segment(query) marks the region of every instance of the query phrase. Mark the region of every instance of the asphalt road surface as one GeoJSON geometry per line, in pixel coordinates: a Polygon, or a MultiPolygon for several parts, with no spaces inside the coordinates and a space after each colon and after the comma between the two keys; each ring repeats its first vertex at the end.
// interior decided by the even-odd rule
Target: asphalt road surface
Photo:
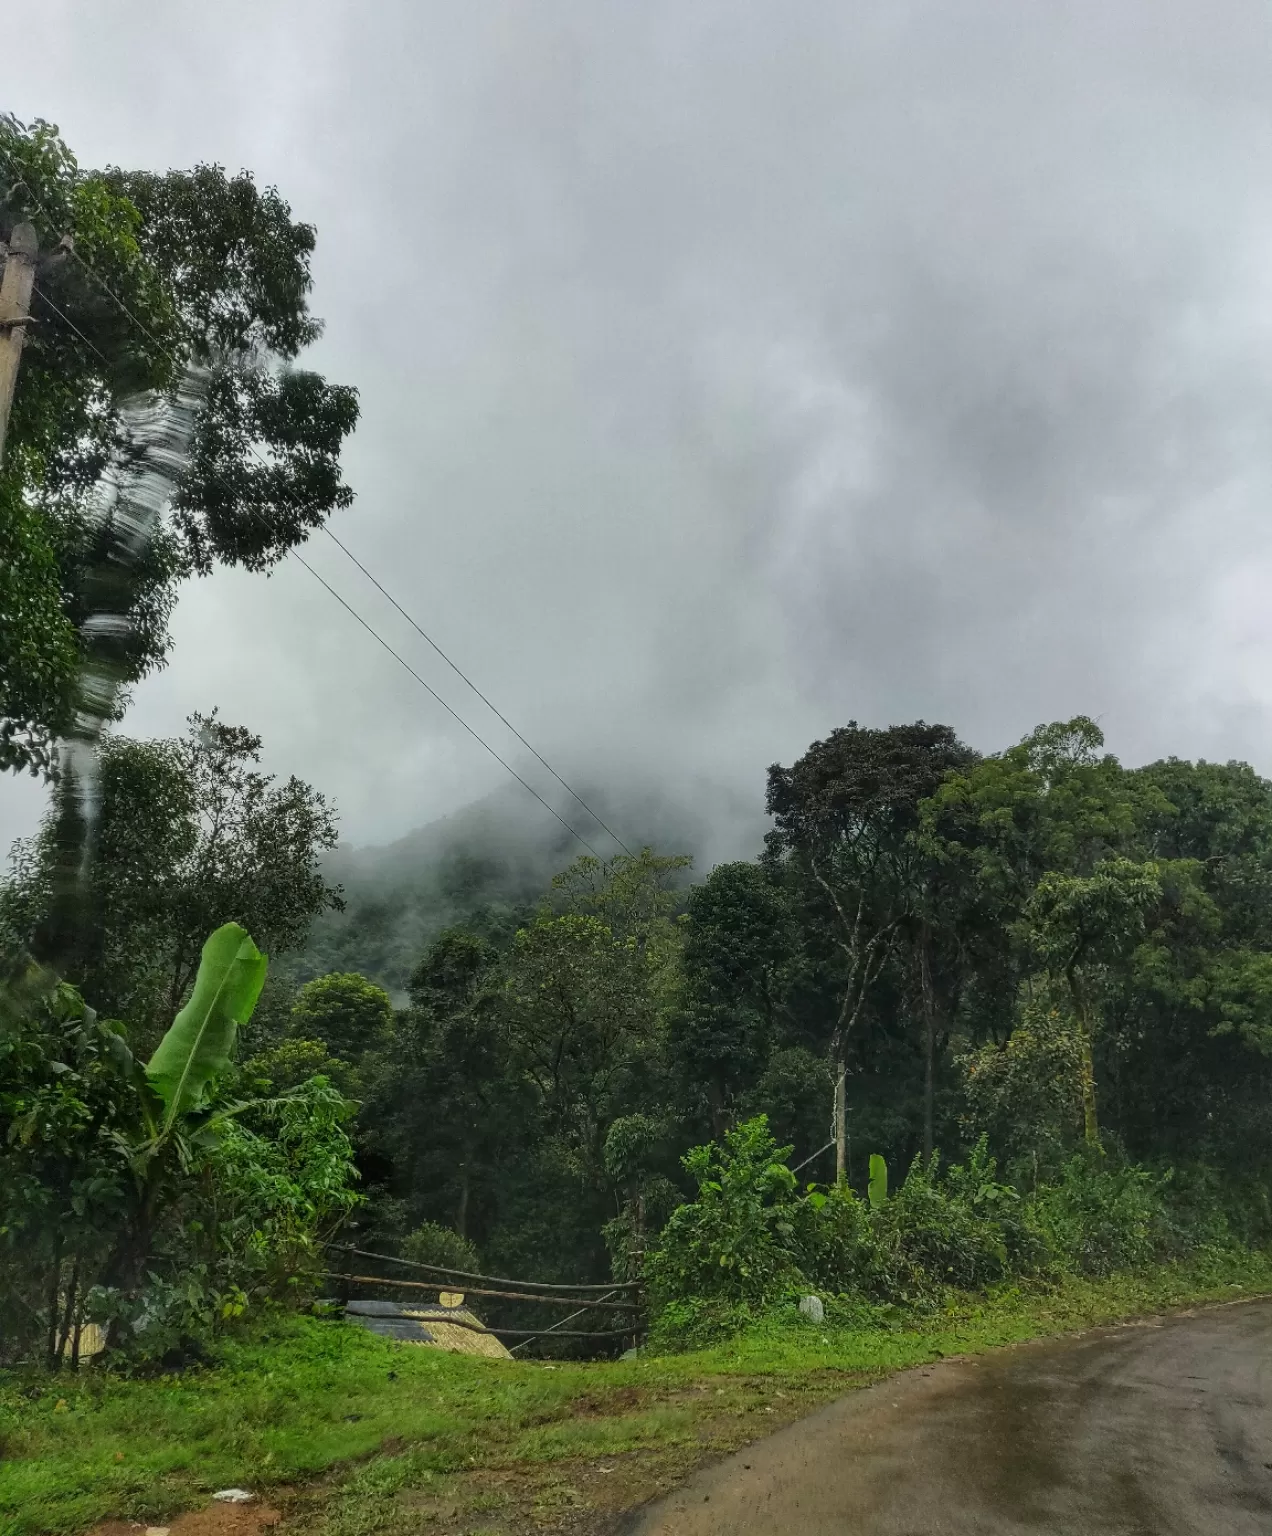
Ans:
{"type": "Polygon", "coordinates": [[[1272,1301],[1253,1302],[920,1368],[844,1398],[699,1475],[635,1519],[633,1536],[1009,1536],[1046,1531],[1051,1536],[1192,1536],[1272,1536],[1272,1301]]]}

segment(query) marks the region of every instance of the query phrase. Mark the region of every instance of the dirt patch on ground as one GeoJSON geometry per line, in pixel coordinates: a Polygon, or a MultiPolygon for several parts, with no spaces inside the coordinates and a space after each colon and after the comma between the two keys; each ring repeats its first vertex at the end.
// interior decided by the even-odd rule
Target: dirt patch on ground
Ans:
{"type": "Polygon", "coordinates": [[[249,1503],[237,1504],[215,1502],[203,1509],[187,1512],[174,1518],[168,1526],[116,1521],[106,1522],[94,1528],[89,1536],[173,1536],[274,1536],[274,1529],[282,1518],[279,1511],[260,1501],[254,1500],[249,1503]]]}
{"type": "Polygon", "coordinates": [[[602,1395],[585,1395],[573,1401],[570,1416],[604,1417],[624,1414],[640,1407],[648,1396],[635,1386],[627,1386],[602,1395]]]}
{"type": "MultiPolygon", "coordinates": [[[[399,1495],[395,1510],[380,1523],[380,1530],[398,1536],[416,1532],[430,1536],[550,1536],[604,1536],[618,1529],[634,1509],[676,1487],[687,1475],[713,1456],[697,1445],[636,1451],[597,1460],[576,1460],[458,1474],[428,1493],[416,1489],[399,1495]]],[[[731,1447],[718,1446],[713,1454],[720,1454],[731,1447]]]]}

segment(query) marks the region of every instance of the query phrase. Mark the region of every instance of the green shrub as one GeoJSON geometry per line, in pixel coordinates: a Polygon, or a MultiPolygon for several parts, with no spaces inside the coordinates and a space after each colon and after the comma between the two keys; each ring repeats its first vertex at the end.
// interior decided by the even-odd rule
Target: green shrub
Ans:
{"type": "Polygon", "coordinates": [[[969,1133],[988,1132],[1014,1174],[1030,1187],[1055,1175],[1082,1140],[1081,1038],[1066,998],[1054,996],[1044,979],[1033,978],[1023,999],[1017,1024],[1004,1044],[987,1043],[955,1056],[955,1066],[962,1072],[965,1107],[964,1130],[969,1133]]]}
{"type": "Polygon", "coordinates": [[[648,1337],[649,1348],[654,1352],[704,1348],[721,1339],[738,1333],[757,1321],[763,1310],[754,1308],[742,1302],[730,1301],[718,1297],[706,1298],[685,1297],[666,1301],[655,1313],[648,1337]]]}
{"type": "Polygon", "coordinates": [[[402,1240],[400,1251],[402,1257],[416,1263],[473,1274],[481,1271],[479,1251],[472,1242],[452,1229],[437,1223],[425,1221],[402,1240]]]}
{"type": "Polygon", "coordinates": [[[250,1016],[267,963],[243,929],[226,923],[205,944],[193,991],[146,1065],[135,1056],[123,1026],[99,1019],[74,988],[32,968],[0,989],[0,1335],[5,1359],[33,1359],[39,1352],[56,1369],[82,1321],[105,1323],[111,1349],[141,1364],[200,1352],[220,1327],[257,1302],[306,1295],[321,1269],[320,1243],[357,1202],[353,1149],[345,1127],[354,1107],[322,1076],[308,1078],[283,1095],[243,1098],[233,1087],[232,1058],[239,1026],[250,1016]]]}
{"type": "Polygon", "coordinates": [[[1168,1176],[1083,1152],[1063,1164],[1054,1183],[1025,1198],[1002,1179],[983,1135],[964,1160],[943,1170],[939,1158],[915,1159],[905,1180],[890,1198],[871,1203],[844,1184],[800,1194],[763,1116],[731,1130],[722,1146],[697,1147],[683,1160],[698,1184],[697,1198],[672,1214],[648,1268],[658,1338],[665,1344],[698,1345],[740,1326],[803,1289],[815,1289],[841,1309],[930,1306],[948,1289],[979,1291],[1007,1280],[1067,1271],[1100,1277],[1202,1249],[1219,1252],[1232,1242],[1215,1179],[1195,1172],[1181,1188],[1168,1176]]]}
{"type": "Polygon", "coordinates": [[[1262,1179],[1236,1180],[1211,1166],[1197,1164],[1170,1170],[1162,1182],[1165,1211],[1172,1249],[1181,1254],[1198,1247],[1230,1250],[1236,1245],[1259,1246],[1267,1241],[1268,1227],[1259,1223],[1259,1207],[1268,1203],[1268,1187],[1262,1179]]]}
{"type": "Polygon", "coordinates": [[[1117,1270],[1143,1267],[1171,1249],[1171,1230],[1164,1199],[1166,1181],[1139,1167],[1108,1165],[1083,1152],[1066,1161],[1056,1182],[1037,1191],[1031,1202],[1033,1217],[1063,1267],[1090,1276],[1105,1276],[1117,1270]]]}
{"type": "Polygon", "coordinates": [[[727,1132],[722,1149],[711,1143],[692,1149],[682,1161],[698,1186],[697,1199],[673,1211],[649,1259],[647,1272],[651,1294],[659,1309],[674,1302],[715,1301],[765,1306],[803,1279],[793,1253],[796,1180],[784,1161],[792,1149],[776,1145],[765,1116],[758,1116],[727,1132]]]}
{"type": "Polygon", "coordinates": [[[1054,1267],[1054,1255],[1029,1203],[1011,1183],[999,1179],[997,1160],[990,1154],[988,1137],[983,1134],[962,1163],[949,1165],[945,1178],[948,1194],[981,1220],[995,1223],[1000,1230],[1008,1272],[1020,1276],[1040,1274],[1054,1267]]]}
{"type": "Polygon", "coordinates": [[[970,1290],[993,1283],[1006,1275],[1008,1262],[1002,1229],[990,1213],[983,1213],[955,1187],[940,1179],[939,1158],[934,1156],[927,1165],[916,1157],[902,1186],[886,1204],[877,1208],[872,1218],[882,1242],[892,1239],[903,1269],[928,1291],[945,1285],[970,1290]]]}
{"type": "Polygon", "coordinates": [[[794,1248],[800,1269],[815,1289],[837,1295],[849,1294],[873,1300],[910,1298],[923,1289],[896,1240],[896,1228],[879,1221],[877,1211],[868,1202],[857,1197],[847,1184],[838,1184],[824,1190],[810,1189],[793,1212],[794,1248]]]}

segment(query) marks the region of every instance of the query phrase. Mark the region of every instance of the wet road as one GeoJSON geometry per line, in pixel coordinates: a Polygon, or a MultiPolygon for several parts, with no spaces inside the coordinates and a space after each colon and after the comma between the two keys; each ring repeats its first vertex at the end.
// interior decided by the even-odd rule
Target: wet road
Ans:
{"type": "Polygon", "coordinates": [[[1051,1536],[1272,1536],[1272,1302],[1256,1301],[1143,1325],[1100,1331],[1075,1340],[1025,1346],[972,1360],[927,1366],[849,1396],[701,1474],[635,1520],[632,1536],[1010,1536],[1046,1531],[1051,1536]]]}

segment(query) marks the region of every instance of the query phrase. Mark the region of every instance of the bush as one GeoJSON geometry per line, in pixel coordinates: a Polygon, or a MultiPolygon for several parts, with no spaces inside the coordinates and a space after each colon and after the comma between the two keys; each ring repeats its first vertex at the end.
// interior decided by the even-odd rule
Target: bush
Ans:
{"type": "Polygon", "coordinates": [[[1164,1198],[1166,1181],[1141,1168],[1129,1165],[1111,1166],[1095,1162],[1097,1154],[1081,1153],[1065,1162],[1057,1182],[1038,1191],[1031,1201],[1033,1217],[1063,1267],[1090,1276],[1105,1276],[1117,1270],[1139,1268],[1163,1256],[1173,1246],[1164,1198]]]}
{"type": "Polygon", "coordinates": [[[0,989],[0,1354],[5,1360],[43,1358],[55,1369],[84,1321],[105,1323],[111,1347],[144,1364],[201,1351],[219,1328],[254,1302],[305,1295],[321,1270],[320,1243],[356,1202],[353,1150],[345,1126],[354,1108],[321,1076],[306,1079],[286,1095],[246,1099],[228,1093],[237,1013],[249,1011],[266,963],[242,929],[227,923],[207,940],[194,992],[147,1068],[135,1057],[123,1026],[100,1020],[73,988],[31,968],[0,989]]]}
{"type": "Polygon", "coordinates": [[[712,1144],[694,1149],[683,1161],[698,1183],[697,1198],[672,1214],[648,1268],[658,1338],[662,1343],[699,1344],[746,1323],[800,1290],[817,1289],[843,1307],[932,1304],[948,1289],[978,1291],[1014,1277],[1054,1275],[1058,1270],[1100,1277],[1206,1247],[1218,1251],[1232,1241],[1213,1177],[1194,1174],[1180,1191],[1172,1178],[1118,1162],[1110,1155],[1077,1154],[1061,1166],[1056,1181],[1027,1199],[1000,1178],[983,1135],[963,1162],[942,1170],[938,1157],[915,1160],[896,1195],[873,1207],[844,1184],[799,1194],[764,1116],[728,1132],[722,1149],[712,1144]]]}
{"type": "Polygon", "coordinates": [[[419,1264],[460,1271],[471,1274],[479,1272],[481,1267],[478,1250],[472,1242],[452,1229],[426,1220],[401,1241],[400,1256],[419,1264]]]}
{"type": "Polygon", "coordinates": [[[322,1242],[358,1203],[353,1146],[346,1128],[355,1108],[323,1076],[306,1079],[285,1096],[261,1101],[228,1121],[208,1162],[215,1200],[204,1218],[205,1229],[215,1240],[215,1261],[222,1284],[281,1297],[310,1288],[323,1271],[322,1242]]]}
{"type": "Polygon", "coordinates": [[[875,1221],[883,1236],[892,1235],[905,1269],[928,1289],[945,1285],[968,1290],[989,1285],[1005,1277],[1009,1263],[997,1203],[989,1197],[979,1202],[976,1196],[980,1193],[964,1169],[952,1168],[948,1180],[941,1182],[938,1154],[926,1165],[917,1157],[898,1193],[877,1211],[875,1221]]]}
{"type": "Polygon", "coordinates": [[[777,1146],[764,1115],[729,1130],[720,1149],[713,1142],[690,1150],[682,1162],[699,1187],[696,1200],[673,1211],[650,1258],[647,1271],[650,1290],[656,1306],[689,1301],[740,1303],[764,1306],[803,1280],[793,1253],[796,1180],[785,1163],[791,1149],[777,1146]]]}
{"type": "Polygon", "coordinates": [[[875,1208],[858,1198],[845,1186],[833,1187],[825,1194],[812,1190],[801,1203],[796,1219],[796,1254],[805,1274],[821,1287],[879,1302],[912,1302],[929,1300],[946,1286],[970,1290],[992,1284],[1012,1273],[1034,1273],[1046,1264],[1047,1246],[1016,1191],[996,1179],[996,1165],[982,1138],[964,1164],[953,1164],[942,1177],[938,1158],[927,1165],[917,1158],[899,1192],[875,1208]]]}
{"type": "Polygon", "coordinates": [[[905,1292],[908,1276],[902,1274],[902,1260],[895,1243],[881,1242],[881,1234],[870,1206],[843,1183],[823,1191],[811,1188],[797,1206],[793,1216],[795,1247],[802,1272],[813,1287],[836,1294],[851,1293],[866,1297],[894,1297],[905,1292]]]}
{"type": "Polygon", "coordinates": [[[1035,980],[1022,1006],[1020,1022],[1003,1045],[988,1043],[955,1057],[955,1065],[961,1069],[966,1107],[964,1130],[971,1134],[987,1132],[1015,1175],[1032,1186],[1054,1175],[1082,1140],[1081,1049],[1079,1032],[1066,1004],[1053,998],[1046,984],[1035,980]]]}
{"type": "Polygon", "coordinates": [[[764,1311],[745,1304],[716,1297],[706,1298],[686,1297],[667,1301],[655,1312],[648,1337],[648,1347],[655,1353],[664,1351],[703,1348],[722,1338],[737,1334],[757,1321],[764,1311]]]}

